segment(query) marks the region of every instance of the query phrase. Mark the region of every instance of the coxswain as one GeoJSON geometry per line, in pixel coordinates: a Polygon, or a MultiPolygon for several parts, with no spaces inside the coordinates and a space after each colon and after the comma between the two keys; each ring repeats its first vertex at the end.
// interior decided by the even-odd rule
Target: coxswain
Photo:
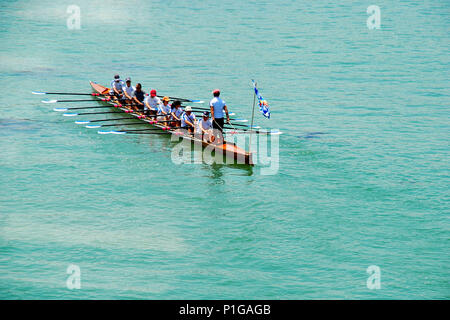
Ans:
{"type": "Polygon", "coordinates": [[[209,114],[211,114],[207,111],[205,111],[204,113],[203,111],[202,119],[201,119],[197,122],[196,131],[197,135],[203,140],[207,142],[212,142],[214,141],[214,137],[212,128],[212,122],[209,118],[209,114]]]}
{"type": "Polygon", "coordinates": [[[228,110],[225,102],[220,97],[220,90],[216,88],[213,92],[213,98],[210,102],[210,107],[213,127],[218,134],[220,142],[223,138],[224,116],[224,110],[227,118],[227,123],[230,122],[228,110]]]}
{"type": "Polygon", "coordinates": [[[182,115],[181,118],[181,128],[186,129],[191,133],[193,133],[195,128],[196,118],[194,114],[193,115],[191,106],[186,106],[185,111],[182,115]]]}

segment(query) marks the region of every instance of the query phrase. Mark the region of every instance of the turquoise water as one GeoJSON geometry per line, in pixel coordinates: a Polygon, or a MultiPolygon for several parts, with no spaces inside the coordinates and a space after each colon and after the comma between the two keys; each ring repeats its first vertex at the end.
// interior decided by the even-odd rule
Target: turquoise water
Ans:
{"type": "Polygon", "coordinates": [[[67,3],[43,0],[0,2],[0,68],[5,86],[0,102],[0,299],[220,299],[450,299],[449,242],[449,135],[450,7],[447,1],[379,1],[372,3],[309,1],[172,1],[120,2],[76,0],[81,10],[81,30],[67,30],[67,3]],[[175,165],[171,160],[173,145],[166,136],[103,136],[73,123],[74,118],[66,118],[51,109],[57,105],[40,104],[41,96],[31,95],[31,90],[81,92],[90,91],[88,79],[107,85],[115,72],[143,83],[145,91],[152,87],[170,95],[208,100],[211,89],[220,88],[231,110],[240,117],[251,118],[252,91],[249,81],[254,78],[271,106],[272,120],[267,120],[258,113],[255,118],[260,127],[281,129],[278,171],[272,175],[261,175],[262,164],[254,167],[198,164],[175,165]],[[368,30],[366,8],[373,3],[381,8],[381,30],[368,30]],[[67,268],[72,263],[81,269],[81,290],[66,288],[67,268]],[[368,290],[366,269],[373,264],[381,268],[381,290],[368,290]]]}

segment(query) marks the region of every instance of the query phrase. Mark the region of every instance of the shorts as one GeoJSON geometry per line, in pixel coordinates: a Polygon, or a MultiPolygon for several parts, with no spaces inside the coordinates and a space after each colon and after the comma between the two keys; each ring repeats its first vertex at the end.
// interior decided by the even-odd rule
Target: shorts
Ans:
{"type": "Polygon", "coordinates": [[[216,129],[217,129],[222,132],[223,131],[224,123],[224,118],[215,118],[213,121],[213,128],[216,129]]]}

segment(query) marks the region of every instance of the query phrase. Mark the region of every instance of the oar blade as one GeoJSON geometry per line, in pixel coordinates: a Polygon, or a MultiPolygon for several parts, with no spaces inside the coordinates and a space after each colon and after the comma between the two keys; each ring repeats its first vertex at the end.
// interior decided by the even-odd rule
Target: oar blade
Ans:
{"type": "Polygon", "coordinates": [[[57,112],[64,112],[68,111],[68,108],[54,108],[53,110],[57,112]]]}
{"type": "Polygon", "coordinates": [[[90,121],[86,121],[88,120],[84,121],[75,121],[76,124],[80,125],[84,125],[90,123],[90,121]]]}
{"type": "Polygon", "coordinates": [[[57,100],[49,100],[48,99],[40,101],[43,103],[49,104],[53,103],[57,103],[59,101],[57,100]]]}
{"type": "Polygon", "coordinates": [[[39,95],[44,95],[47,93],[43,92],[37,91],[32,91],[32,94],[39,95]]]}
{"type": "Polygon", "coordinates": [[[71,117],[78,116],[78,114],[76,113],[64,113],[63,116],[67,117],[71,117]]]}
{"type": "Polygon", "coordinates": [[[249,121],[246,119],[234,119],[231,121],[238,122],[244,122],[242,123],[247,122],[249,121]]]}

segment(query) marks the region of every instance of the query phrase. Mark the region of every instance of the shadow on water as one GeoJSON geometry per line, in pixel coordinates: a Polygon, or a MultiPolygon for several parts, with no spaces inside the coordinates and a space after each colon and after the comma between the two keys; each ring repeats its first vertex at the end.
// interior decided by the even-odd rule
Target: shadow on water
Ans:
{"type": "Polygon", "coordinates": [[[34,132],[37,130],[41,129],[41,126],[37,125],[35,121],[28,119],[0,119],[0,131],[4,134],[13,134],[19,132],[34,132]]]}

